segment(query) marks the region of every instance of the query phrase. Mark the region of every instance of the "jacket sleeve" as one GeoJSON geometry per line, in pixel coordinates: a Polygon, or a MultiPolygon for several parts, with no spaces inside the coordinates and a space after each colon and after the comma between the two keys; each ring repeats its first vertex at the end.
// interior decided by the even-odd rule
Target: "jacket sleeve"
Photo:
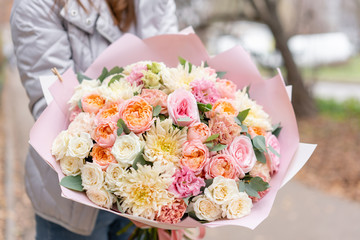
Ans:
{"type": "Polygon", "coordinates": [[[64,28],[59,11],[59,7],[54,5],[54,1],[44,0],[23,0],[13,8],[10,21],[12,36],[18,68],[21,80],[24,87],[30,100],[29,107],[34,118],[37,119],[46,106],[39,80],[39,76],[44,75],[52,75],[51,68],[56,67],[61,74],[67,69],[74,66],[72,59],[72,55],[67,33],[64,28]]]}

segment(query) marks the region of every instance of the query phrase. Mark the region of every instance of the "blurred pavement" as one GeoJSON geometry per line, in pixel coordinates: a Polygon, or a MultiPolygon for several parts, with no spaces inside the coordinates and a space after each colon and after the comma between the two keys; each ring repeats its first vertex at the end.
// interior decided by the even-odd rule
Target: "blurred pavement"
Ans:
{"type": "Polygon", "coordinates": [[[312,91],[313,91],[314,96],[327,99],[332,98],[338,101],[343,101],[350,98],[354,98],[360,101],[360,83],[351,83],[323,82],[316,82],[313,87],[312,91]]]}

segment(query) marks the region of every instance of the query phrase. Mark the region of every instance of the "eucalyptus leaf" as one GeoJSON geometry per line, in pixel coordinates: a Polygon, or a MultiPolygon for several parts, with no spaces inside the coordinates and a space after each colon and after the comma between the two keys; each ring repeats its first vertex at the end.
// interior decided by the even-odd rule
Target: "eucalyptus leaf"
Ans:
{"type": "Polygon", "coordinates": [[[214,179],[206,179],[205,182],[206,186],[205,184],[205,188],[207,188],[211,185],[212,185],[214,179]]]}
{"type": "Polygon", "coordinates": [[[212,148],[211,147],[210,151],[217,151],[215,152],[220,151],[226,148],[227,146],[228,145],[218,144],[216,145],[212,148]]]}
{"type": "Polygon", "coordinates": [[[255,153],[257,160],[258,161],[262,163],[266,163],[266,158],[263,152],[261,152],[257,150],[255,150],[255,153]]]}
{"type": "Polygon", "coordinates": [[[81,84],[84,79],[87,80],[91,80],[91,78],[86,76],[87,75],[85,75],[81,73],[77,73],[77,78],[79,83],[81,84]]]}
{"type": "Polygon", "coordinates": [[[204,62],[204,67],[206,68],[210,66],[208,64],[207,61],[204,62]]]}
{"type": "Polygon", "coordinates": [[[218,72],[216,72],[218,78],[223,78],[226,74],[226,72],[220,71],[218,72]]]}
{"type": "Polygon", "coordinates": [[[66,176],[60,181],[60,185],[61,185],[69,189],[81,192],[84,191],[82,185],[82,180],[80,175],[76,175],[78,176],[66,176]]]}
{"type": "Polygon", "coordinates": [[[246,118],[247,117],[250,110],[250,108],[247,109],[240,112],[239,113],[237,116],[237,117],[240,121],[242,123],[246,118]]]}
{"type": "Polygon", "coordinates": [[[153,107],[153,116],[155,117],[159,115],[161,111],[161,106],[160,105],[156,105],[158,106],[153,107]]]}
{"type": "Polygon", "coordinates": [[[184,122],[193,120],[189,117],[185,117],[181,118],[178,118],[177,121],[179,122],[184,122]]]}
{"type": "Polygon", "coordinates": [[[212,110],[212,105],[210,103],[206,104],[200,103],[198,101],[197,106],[198,104],[198,110],[202,112],[207,112],[212,110]]]}
{"type": "Polygon", "coordinates": [[[214,140],[219,137],[219,134],[216,134],[212,135],[205,140],[205,142],[210,142],[214,140]]]}
{"type": "Polygon", "coordinates": [[[214,143],[212,142],[208,142],[204,144],[210,149],[214,147],[214,143]]]}
{"type": "Polygon", "coordinates": [[[77,103],[78,106],[81,111],[83,111],[81,98],[77,103]]]}
{"type": "Polygon", "coordinates": [[[250,185],[251,184],[245,184],[245,191],[248,195],[253,197],[260,198],[260,197],[257,191],[253,189],[250,185]]]}
{"type": "Polygon", "coordinates": [[[244,192],[245,190],[245,182],[243,181],[239,181],[239,187],[238,188],[240,192],[244,192]]]}
{"type": "Polygon", "coordinates": [[[248,133],[248,127],[245,125],[241,125],[241,133],[248,133]]]}
{"type": "Polygon", "coordinates": [[[104,79],[108,76],[108,72],[109,73],[107,68],[105,67],[104,67],[101,74],[98,78],[100,81],[102,83],[104,79]]]}
{"type": "Polygon", "coordinates": [[[129,134],[131,132],[127,126],[123,119],[120,118],[117,122],[117,125],[120,129],[120,125],[122,127],[125,134],[129,134]]]}
{"type": "Polygon", "coordinates": [[[121,136],[121,135],[123,132],[123,128],[121,124],[120,123],[120,127],[118,126],[117,132],[117,136],[121,136]]]}
{"type": "Polygon", "coordinates": [[[265,137],[261,135],[257,135],[259,136],[255,136],[252,140],[255,148],[262,152],[266,152],[266,150],[265,137]]]}
{"type": "Polygon", "coordinates": [[[277,137],[278,137],[282,129],[281,123],[279,123],[273,126],[272,134],[276,136],[277,137]]]}
{"type": "Polygon", "coordinates": [[[118,74],[122,73],[124,69],[121,67],[115,66],[115,67],[111,69],[108,73],[108,76],[116,74],[118,74]]]}
{"type": "Polygon", "coordinates": [[[261,179],[263,178],[257,177],[253,177],[250,181],[250,183],[249,183],[252,189],[253,189],[259,192],[260,191],[264,191],[270,187],[269,183],[266,182],[261,179]]]}
{"type": "Polygon", "coordinates": [[[144,165],[148,164],[147,163],[143,156],[143,154],[141,151],[137,156],[133,162],[132,166],[136,171],[138,168],[137,164],[144,165]]]}
{"type": "Polygon", "coordinates": [[[278,157],[280,158],[280,155],[273,147],[269,145],[268,149],[278,157]]]}
{"type": "Polygon", "coordinates": [[[249,84],[246,88],[246,92],[248,96],[249,98],[250,96],[249,92],[250,88],[251,84],[250,86],[249,84]]]}
{"type": "Polygon", "coordinates": [[[235,123],[236,123],[240,126],[242,126],[242,122],[240,121],[238,117],[234,117],[235,123]]]}

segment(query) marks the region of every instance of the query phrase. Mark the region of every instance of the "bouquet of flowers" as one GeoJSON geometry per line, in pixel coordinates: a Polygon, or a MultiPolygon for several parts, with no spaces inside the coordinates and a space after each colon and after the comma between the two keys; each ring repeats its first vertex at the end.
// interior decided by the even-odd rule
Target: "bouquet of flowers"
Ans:
{"type": "Polygon", "coordinates": [[[287,91],[280,75],[270,80],[263,80],[245,52],[239,47],[212,58],[209,57],[195,34],[191,33],[153,37],[142,41],[131,35],[125,35],[107,49],[84,74],[75,75],[71,70],[62,75],[63,81],[56,81],[50,88],[53,100],[35,124],[30,135],[30,143],[58,174],[63,196],[90,206],[105,209],[150,226],[167,229],[178,229],[201,226],[215,227],[229,224],[254,228],[268,215],[278,189],[296,173],[308,159],[315,147],[311,145],[299,144],[296,122],[287,91]],[[42,133],[45,129],[51,129],[45,137],[42,133]]]}

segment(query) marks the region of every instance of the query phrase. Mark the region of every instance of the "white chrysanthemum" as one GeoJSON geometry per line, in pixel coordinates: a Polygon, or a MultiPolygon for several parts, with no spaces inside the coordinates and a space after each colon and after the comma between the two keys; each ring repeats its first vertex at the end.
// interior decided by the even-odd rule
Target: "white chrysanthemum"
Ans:
{"type": "Polygon", "coordinates": [[[88,157],[90,151],[93,146],[93,141],[89,133],[82,132],[78,135],[72,136],[69,141],[68,143],[67,156],[75,157],[84,159],[84,158],[88,157]]]}
{"type": "Polygon", "coordinates": [[[212,200],[208,198],[204,195],[202,195],[195,197],[192,201],[195,203],[191,204],[196,216],[201,220],[213,221],[222,217],[222,210],[220,206],[212,201],[212,200]]]}
{"type": "Polygon", "coordinates": [[[232,199],[225,204],[221,206],[223,211],[222,216],[227,218],[230,219],[237,219],[245,216],[249,214],[250,214],[252,206],[253,206],[251,198],[244,192],[239,192],[231,198],[232,199]]]}
{"type": "Polygon", "coordinates": [[[170,203],[174,200],[174,195],[167,191],[168,187],[172,184],[173,180],[172,175],[167,171],[166,167],[156,165],[152,166],[146,165],[143,166],[139,164],[137,170],[132,169],[124,176],[122,186],[120,191],[114,193],[123,199],[121,206],[124,210],[135,216],[139,216],[153,220],[157,212],[160,211],[161,207],[170,203]]]}
{"type": "Polygon", "coordinates": [[[236,109],[240,112],[247,109],[251,109],[248,114],[248,115],[244,121],[244,124],[249,127],[259,127],[268,131],[272,130],[271,121],[271,120],[268,114],[263,110],[262,106],[258,105],[255,101],[251,100],[246,92],[246,88],[245,87],[242,91],[238,90],[235,95],[236,97],[235,104],[236,109]]]}
{"type": "Polygon", "coordinates": [[[143,147],[143,143],[138,136],[132,132],[130,133],[131,134],[118,136],[112,148],[111,152],[118,162],[120,164],[125,167],[132,166],[133,162],[142,149],[143,147]]]}
{"type": "Polygon", "coordinates": [[[145,137],[146,141],[145,140],[144,157],[147,161],[161,163],[161,165],[173,164],[178,167],[182,154],[182,146],[187,139],[187,128],[183,128],[182,130],[173,127],[173,123],[171,119],[167,119],[163,121],[157,119],[155,123],[147,133],[145,137]]]}
{"type": "Polygon", "coordinates": [[[105,185],[106,189],[111,191],[114,192],[119,191],[119,186],[121,186],[122,181],[126,173],[126,169],[121,166],[120,164],[114,163],[110,163],[106,170],[105,175],[105,185]]]}
{"type": "Polygon", "coordinates": [[[97,189],[99,188],[91,188],[86,191],[86,193],[87,197],[94,203],[99,206],[104,207],[110,209],[115,201],[116,198],[109,192],[105,189],[103,188],[97,189]]]}
{"type": "Polygon", "coordinates": [[[80,132],[85,132],[91,134],[95,127],[95,116],[96,115],[85,112],[80,112],[70,124],[68,128],[68,132],[71,134],[76,135],[82,133],[80,132]]]}
{"type": "Polygon", "coordinates": [[[83,80],[81,84],[76,87],[73,95],[69,101],[68,103],[70,104],[70,111],[74,109],[78,104],[79,101],[85,94],[93,92],[96,92],[97,89],[100,85],[101,84],[99,80],[95,79],[91,80],[83,80]]]}
{"type": "Polygon", "coordinates": [[[107,100],[110,101],[116,101],[120,99],[126,100],[132,98],[136,92],[140,94],[142,87],[142,85],[136,86],[136,84],[131,84],[123,78],[113,82],[110,86],[106,85],[101,85],[98,89],[99,94],[107,100]]]}
{"type": "Polygon", "coordinates": [[[239,191],[235,180],[233,179],[224,178],[223,176],[219,176],[215,177],[212,184],[207,188],[204,190],[205,195],[215,203],[221,205],[229,201],[235,194],[239,193],[239,191]]]}
{"type": "Polygon", "coordinates": [[[101,168],[101,166],[95,163],[86,163],[81,169],[81,174],[82,184],[84,189],[87,190],[91,188],[95,188],[100,189],[104,184],[104,173],[101,168]]]}
{"type": "Polygon", "coordinates": [[[191,71],[189,74],[189,65],[190,64],[186,63],[184,68],[180,63],[176,68],[168,68],[164,69],[159,73],[163,81],[163,84],[165,88],[164,91],[165,93],[169,94],[176,90],[176,89],[183,88],[189,91],[191,82],[197,79],[206,79],[211,81],[216,82],[216,73],[209,71],[209,69],[202,66],[196,66],[192,65],[191,71]]]}
{"type": "Polygon", "coordinates": [[[71,137],[71,134],[68,133],[68,131],[62,131],[55,139],[52,145],[52,150],[51,148],[52,155],[54,155],[56,160],[60,160],[61,159],[66,155],[68,148],[69,141],[71,137]]]}
{"type": "Polygon", "coordinates": [[[80,174],[81,172],[81,168],[82,168],[84,164],[84,160],[79,158],[66,156],[64,158],[60,159],[60,167],[65,176],[76,176],[80,174]]]}

